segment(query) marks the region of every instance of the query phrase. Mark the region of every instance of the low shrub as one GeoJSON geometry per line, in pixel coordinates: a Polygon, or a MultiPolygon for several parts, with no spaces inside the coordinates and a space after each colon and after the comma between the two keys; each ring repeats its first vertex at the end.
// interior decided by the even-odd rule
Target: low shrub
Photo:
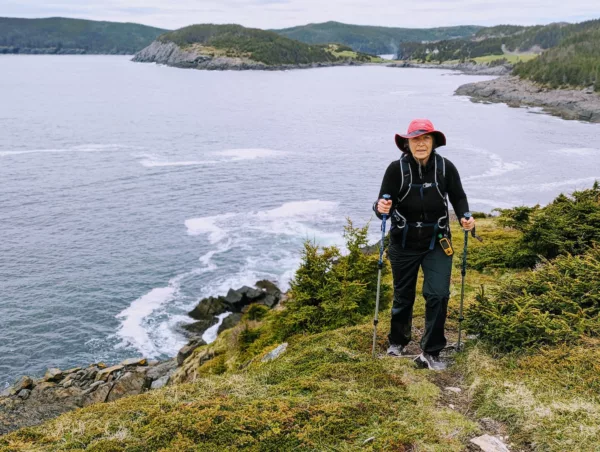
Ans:
{"type": "MultiPolygon", "coordinates": [[[[286,303],[286,309],[280,313],[276,326],[282,338],[298,333],[313,333],[357,324],[367,315],[373,315],[376,297],[378,265],[378,254],[367,254],[362,251],[367,244],[368,225],[357,229],[349,219],[344,234],[348,254],[343,256],[338,248],[334,246],[321,248],[317,245],[308,241],[304,245],[301,264],[290,284],[290,298],[286,303]]],[[[381,284],[380,309],[387,308],[391,296],[391,287],[385,283],[381,284]]],[[[387,264],[382,271],[382,275],[386,276],[389,270],[387,264]]]]}
{"type": "Polygon", "coordinates": [[[499,209],[500,215],[497,221],[503,226],[521,232],[520,236],[511,241],[499,243],[492,241],[473,251],[471,262],[473,268],[481,270],[486,266],[508,268],[521,268],[532,267],[543,259],[552,259],[561,255],[581,255],[595,243],[600,241],[600,228],[596,225],[600,224],[600,186],[597,181],[591,189],[573,192],[571,196],[561,194],[551,203],[544,207],[519,207],[511,209],[499,209]]]}
{"type": "Polygon", "coordinates": [[[594,337],[600,335],[600,246],[595,246],[581,256],[562,256],[552,261],[546,261],[537,268],[503,283],[489,296],[482,291],[468,311],[466,317],[466,328],[497,349],[504,352],[549,345],[578,343],[585,337],[594,337]]]}

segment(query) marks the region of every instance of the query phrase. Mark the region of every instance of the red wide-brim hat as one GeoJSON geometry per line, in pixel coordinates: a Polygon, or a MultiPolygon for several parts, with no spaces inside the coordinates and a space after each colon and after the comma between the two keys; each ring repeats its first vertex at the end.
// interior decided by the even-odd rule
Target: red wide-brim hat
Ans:
{"type": "Polygon", "coordinates": [[[408,141],[409,138],[414,138],[422,135],[429,134],[433,135],[435,140],[435,148],[446,145],[446,139],[444,134],[440,131],[436,130],[431,121],[427,119],[414,119],[409,125],[407,133],[405,135],[395,134],[395,140],[396,144],[401,151],[405,152],[409,152],[408,141]]]}

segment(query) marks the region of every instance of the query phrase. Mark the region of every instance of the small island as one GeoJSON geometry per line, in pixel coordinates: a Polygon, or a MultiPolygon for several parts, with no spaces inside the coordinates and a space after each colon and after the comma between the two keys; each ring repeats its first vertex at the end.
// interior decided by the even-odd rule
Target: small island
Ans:
{"type": "Polygon", "coordinates": [[[202,24],[190,26],[171,32],[160,35],[155,41],[135,55],[133,62],[151,62],[175,67],[211,70],[278,70],[373,63],[384,62],[380,57],[354,51],[349,47],[339,44],[326,44],[310,45],[281,36],[274,32],[248,28],[238,25],[223,25],[202,24]]]}

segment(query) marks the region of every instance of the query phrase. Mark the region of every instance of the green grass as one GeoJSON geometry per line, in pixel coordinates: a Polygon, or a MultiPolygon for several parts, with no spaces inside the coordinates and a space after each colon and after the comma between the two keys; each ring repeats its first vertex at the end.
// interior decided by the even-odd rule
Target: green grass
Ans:
{"type": "MultiPolygon", "coordinates": [[[[471,340],[448,372],[436,373],[416,369],[410,360],[391,358],[371,359],[372,317],[365,318],[363,324],[310,335],[291,336],[287,352],[274,362],[262,363],[261,358],[279,343],[273,333],[277,312],[270,312],[261,320],[249,320],[221,334],[215,343],[198,348],[176,375],[177,384],[141,395],[68,413],[39,427],[23,429],[0,438],[0,451],[210,451],[221,450],[278,451],[297,450],[340,451],[465,451],[469,439],[485,431],[478,422],[481,418],[493,418],[510,437],[511,450],[568,451],[595,451],[600,430],[600,343],[591,339],[576,347],[550,347],[522,354],[497,355],[484,345],[471,340]],[[460,386],[463,390],[458,396],[443,390],[445,386],[460,386]]],[[[455,259],[447,331],[450,342],[456,340],[461,277],[462,232],[454,230],[455,259]]],[[[467,314],[481,284],[491,287],[515,274],[515,270],[492,269],[486,272],[467,271],[464,303],[467,314]]],[[[478,234],[497,239],[511,232],[497,226],[494,219],[479,219],[478,234]]],[[[378,337],[379,352],[385,350],[389,313],[382,311],[378,337]]],[[[420,294],[421,279],[415,307],[415,329],[423,327],[424,303],[420,294]]],[[[484,245],[470,239],[470,251],[484,245]]]]}
{"type": "Polygon", "coordinates": [[[518,62],[526,62],[535,59],[538,55],[534,53],[525,53],[517,55],[512,54],[490,55],[473,58],[473,60],[479,64],[487,64],[493,61],[501,59],[506,59],[508,63],[512,64],[516,64],[518,62]]]}

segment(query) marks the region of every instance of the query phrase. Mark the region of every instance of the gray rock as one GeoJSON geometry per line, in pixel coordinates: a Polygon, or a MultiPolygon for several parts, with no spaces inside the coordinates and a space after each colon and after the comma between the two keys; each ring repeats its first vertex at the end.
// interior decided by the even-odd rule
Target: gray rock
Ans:
{"type": "Polygon", "coordinates": [[[122,365],[118,365],[110,367],[101,370],[98,372],[95,378],[97,380],[104,380],[106,381],[109,377],[109,376],[115,372],[122,370],[125,367],[122,365]]]}
{"type": "Polygon", "coordinates": [[[470,440],[471,443],[477,446],[484,452],[510,452],[508,448],[499,438],[492,436],[486,434],[476,438],[470,440]]]}
{"type": "Polygon", "coordinates": [[[21,389],[18,393],[18,397],[24,400],[28,399],[31,393],[31,390],[27,389],[21,389]]]}
{"type": "Polygon", "coordinates": [[[53,382],[60,380],[63,376],[63,372],[59,369],[55,368],[51,368],[46,371],[44,378],[43,377],[44,381],[53,382]]]}
{"type": "Polygon", "coordinates": [[[196,339],[191,341],[185,346],[179,350],[177,357],[177,362],[178,366],[182,365],[186,358],[190,356],[196,348],[203,345],[207,345],[205,341],[201,339],[196,339]]]}
{"type": "Polygon", "coordinates": [[[120,363],[121,366],[146,366],[148,361],[144,358],[131,358],[125,360],[120,363]]]}
{"type": "Polygon", "coordinates": [[[261,362],[268,362],[278,358],[278,357],[286,351],[288,344],[289,343],[283,343],[270,352],[262,358],[261,362]]]}
{"type": "Polygon", "coordinates": [[[233,313],[229,315],[229,316],[225,318],[221,324],[218,329],[218,334],[237,325],[241,320],[243,316],[243,314],[239,313],[233,313]]]}
{"type": "Polygon", "coordinates": [[[22,376],[10,389],[11,395],[19,393],[22,390],[26,389],[30,389],[34,386],[34,382],[31,378],[27,376],[22,376]]]}
{"type": "Polygon", "coordinates": [[[166,375],[152,382],[151,387],[152,390],[159,389],[167,385],[170,379],[170,375],[166,375]]]}
{"type": "Polygon", "coordinates": [[[150,368],[146,374],[146,377],[152,380],[156,380],[166,375],[170,372],[175,370],[177,367],[177,360],[174,358],[169,360],[150,368]]]}
{"type": "Polygon", "coordinates": [[[261,301],[260,303],[270,308],[272,308],[276,305],[279,300],[278,298],[271,294],[267,294],[261,301]]]}
{"type": "Polygon", "coordinates": [[[147,389],[146,379],[144,375],[136,372],[126,372],[120,379],[115,382],[106,398],[106,403],[127,396],[139,394],[147,389]]]}
{"type": "Polygon", "coordinates": [[[445,390],[451,392],[456,393],[460,393],[462,392],[461,388],[455,387],[445,387],[445,390]]]}
{"type": "Polygon", "coordinates": [[[276,297],[277,298],[279,298],[281,294],[281,290],[272,282],[268,280],[260,280],[255,283],[255,286],[264,291],[276,297]]]}
{"type": "Polygon", "coordinates": [[[218,320],[215,316],[210,319],[204,320],[200,320],[196,322],[189,324],[182,325],[181,327],[188,332],[198,336],[202,336],[206,330],[217,323],[218,323],[218,320]]]}
{"type": "Polygon", "coordinates": [[[87,406],[92,404],[105,402],[107,397],[111,391],[112,383],[105,383],[100,385],[96,390],[90,393],[85,393],[82,402],[82,406],[87,406]]]}
{"type": "Polygon", "coordinates": [[[443,63],[439,64],[433,63],[419,63],[398,62],[388,64],[385,66],[395,68],[415,68],[432,69],[455,70],[463,73],[475,75],[493,75],[500,76],[512,73],[513,65],[509,64],[503,64],[492,66],[485,64],[480,64],[468,62],[462,63],[443,63]]]}
{"type": "Polygon", "coordinates": [[[202,300],[199,303],[192,311],[187,314],[195,320],[212,320],[214,317],[227,311],[227,309],[223,302],[223,300],[219,298],[210,297],[202,300]]]}
{"type": "Polygon", "coordinates": [[[224,302],[228,304],[234,304],[238,303],[242,300],[243,296],[243,294],[239,292],[232,289],[229,289],[229,290],[227,294],[224,299],[224,302]]]}

